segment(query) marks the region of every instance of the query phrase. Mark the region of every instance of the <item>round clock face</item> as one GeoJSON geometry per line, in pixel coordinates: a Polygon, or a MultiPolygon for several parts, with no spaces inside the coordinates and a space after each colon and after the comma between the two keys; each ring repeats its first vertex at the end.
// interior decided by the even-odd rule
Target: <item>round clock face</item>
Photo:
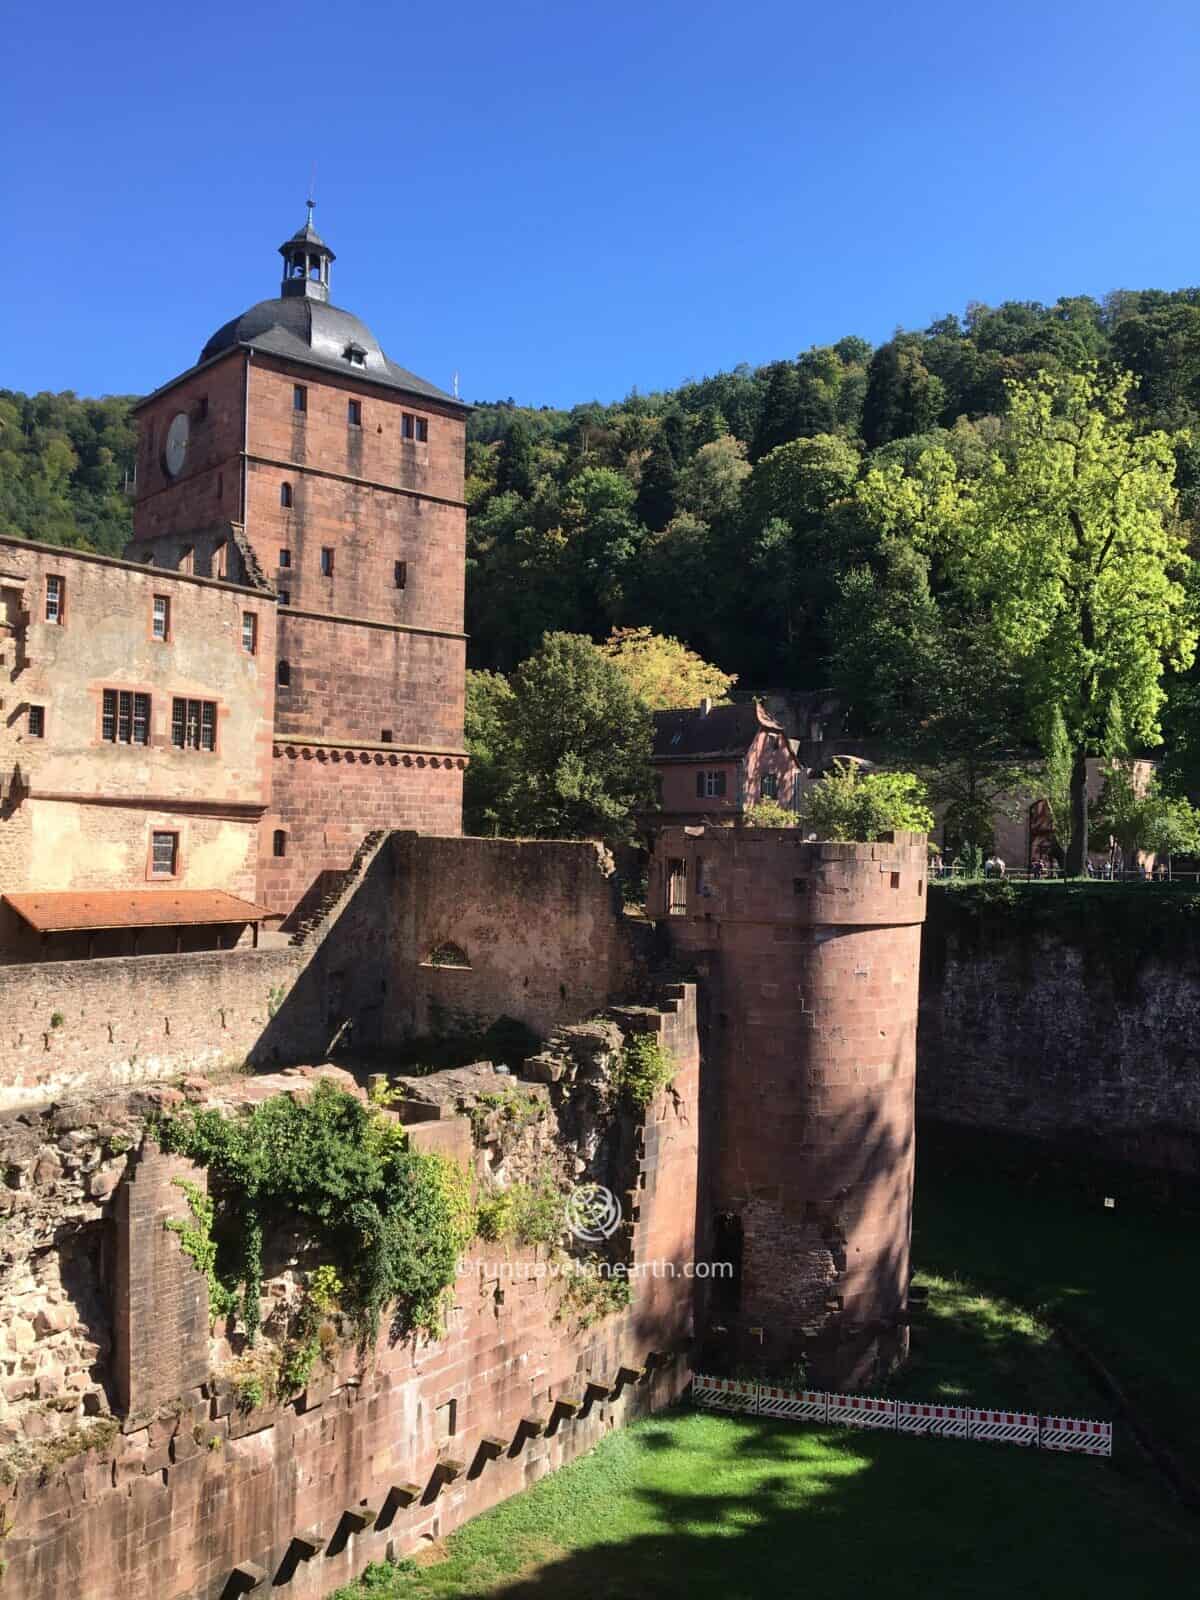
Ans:
{"type": "Polygon", "coordinates": [[[169,475],[176,478],[182,469],[185,461],[189,437],[189,420],[186,413],[180,412],[172,419],[167,432],[164,450],[164,464],[169,475]]]}

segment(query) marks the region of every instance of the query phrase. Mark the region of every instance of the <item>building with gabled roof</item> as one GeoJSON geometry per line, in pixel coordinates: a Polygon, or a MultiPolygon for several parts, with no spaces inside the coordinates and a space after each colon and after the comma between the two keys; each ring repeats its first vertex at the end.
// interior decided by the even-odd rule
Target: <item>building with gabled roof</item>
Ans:
{"type": "Polygon", "coordinates": [[[808,776],[780,724],[768,715],[758,700],[716,706],[706,698],[695,708],[655,712],[652,756],[659,810],[655,820],[661,823],[739,821],[750,806],[770,799],[788,809],[795,809],[808,776]]]}

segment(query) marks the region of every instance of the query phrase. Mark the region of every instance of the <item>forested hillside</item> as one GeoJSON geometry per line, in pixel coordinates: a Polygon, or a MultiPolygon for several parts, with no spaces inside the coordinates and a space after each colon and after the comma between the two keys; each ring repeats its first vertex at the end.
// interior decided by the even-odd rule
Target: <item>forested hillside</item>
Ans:
{"type": "MultiPolygon", "coordinates": [[[[1139,425],[1178,431],[1200,420],[1200,290],[1115,292],[1102,303],[1081,297],[1040,304],[978,305],[876,348],[855,337],[753,370],[744,368],[610,406],[580,405],[569,412],[520,408],[510,401],[478,407],[471,420],[468,465],[470,520],[468,619],[474,665],[509,669],[532,650],[548,626],[604,637],[613,625],[645,624],[684,640],[749,685],[811,685],[829,678],[833,612],[843,574],[880,559],[880,528],[853,498],[854,487],[873,465],[911,463],[932,445],[945,445],[965,474],[980,469],[1007,407],[1006,381],[1073,369],[1096,360],[1130,370],[1137,380],[1132,403],[1139,425]]],[[[1194,519],[1200,497],[1200,435],[1175,445],[1182,513],[1194,519]]]]}
{"type": "Polygon", "coordinates": [[[134,397],[107,397],[97,400],[81,399],[72,393],[27,395],[0,388],[0,533],[120,554],[130,533],[130,506],[124,490],[133,473],[135,434],[130,415],[134,397]]]}
{"type": "MultiPolygon", "coordinates": [[[[551,629],[604,640],[614,627],[645,626],[683,641],[746,687],[835,685],[846,693],[859,731],[892,737],[912,760],[985,746],[990,758],[1049,737],[1039,720],[1026,643],[995,630],[997,594],[973,590],[968,562],[943,560],[933,538],[935,511],[917,505],[939,474],[960,498],[1003,466],[1015,384],[1096,368],[1099,382],[1126,370],[1134,381],[1119,403],[1138,437],[1161,430],[1176,484],[1162,504],[1167,526],[1190,551],[1200,504],[1200,291],[1118,291],[1101,302],[1082,297],[969,309],[874,348],[854,336],[757,369],[743,368],[614,404],[538,410],[509,401],[478,405],[470,417],[467,469],[469,513],[467,610],[472,666],[510,673],[551,629]]],[[[133,465],[130,400],[0,392],[0,531],[118,552],[130,526],[124,482],[133,465]]],[[[1166,676],[1169,702],[1159,719],[1178,755],[1190,740],[1197,696],[1191,671],[1166,676]]],[[[1193,581],[1174,555],[1166,565],[1181,583],[1193,581]]]]}

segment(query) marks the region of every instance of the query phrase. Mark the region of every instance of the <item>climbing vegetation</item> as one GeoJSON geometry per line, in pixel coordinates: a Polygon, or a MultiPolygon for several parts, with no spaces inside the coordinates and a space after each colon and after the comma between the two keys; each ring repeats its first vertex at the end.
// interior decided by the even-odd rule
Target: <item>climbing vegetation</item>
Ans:
{"type": "Polygon", "coordinates": [[[565,1229],[564,1198],[550,1173],[541,1173],[530,1183],[518,1182],[484,1195],[478,1204],[478,1234],[487,1241],[556,1245],[565,1229]]]}
{"type": "Polygon", "coordinates": [[[336,1301],[364,1340],[374,1337],[384,1308],[391,1305],[395,1331],[439,1330],[444,1293],[453,1281],[460,1252],[476,1231],[469,1173],[445,1156],[410,1150],[405,1129],[388,1115],[325,1081],[302,1101],[281,1094],[233,1117],[212,1109],[159,1119],[152,1130],[164,1149],[184,1155],[208,1170],[211,1198],[188,1195],[194,1223],[176,1225],[184,1247],[217,1290],[213,1304],[219,1312],[236,1304],[251,1340],[259,1329],[264,1235],[275,1226],[306,1232],[315,1251],[332,1263],[332,1275],[315,1272],[309,1290],[315,1319],[323,1302],[336,1301]]]}
{"type": "Polygon", "coordinates": [[[675,1065],[670,1053],[663,1045],[657,1035],[648,1033],[634,1035],[624,1046],[616,1076],[617,1085],[624,1097],[640,1110],[644,1110],[656,1096],[672,1082],[675,1072],[675,1065]]]}

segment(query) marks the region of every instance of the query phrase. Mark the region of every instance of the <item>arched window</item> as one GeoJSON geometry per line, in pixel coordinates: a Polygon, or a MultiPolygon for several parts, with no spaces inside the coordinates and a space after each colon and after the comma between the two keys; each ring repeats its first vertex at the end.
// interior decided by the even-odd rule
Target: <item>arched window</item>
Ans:
{"type": "Polygon", "coordinates": [[[290,665],[289,661],[285,659],[280,659],[277,664],[276,676],[277,686],[284,687],[290,686],[290,665]]]}
{"type": "Polygon", "coordinates": [[[291,484],[285,481],[280,484],[280,503],[283,508],[291,508],[293,504],[293,493],[291,484]]]}
{"type": "Polygon", "coordinates": [[[277,829],[273,835],[273,855],[277,858],[282,858],[286,856],[287,834],[285,830],[277,829]]]}
{"type": "Polygon", "coordinates": [[[465,951],[453,942],[447,941],[432,948],[426,960],[426,965],[445,968],[470,969],[471,964],[465,951]]]}

